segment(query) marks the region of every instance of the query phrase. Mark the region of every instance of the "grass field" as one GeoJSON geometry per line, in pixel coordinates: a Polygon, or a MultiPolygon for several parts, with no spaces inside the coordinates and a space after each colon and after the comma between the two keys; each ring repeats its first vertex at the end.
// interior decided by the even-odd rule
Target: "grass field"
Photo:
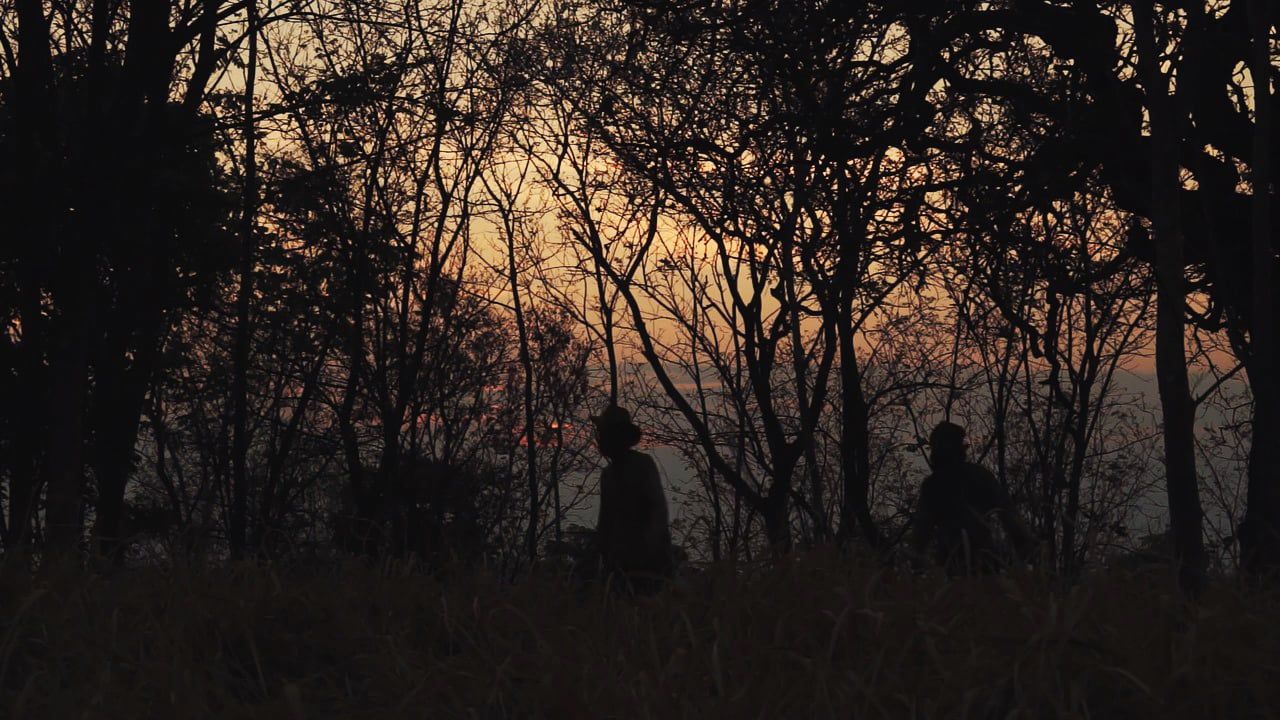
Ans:
{"type": "Polygon", "coordinates": [[[1280,718],[1280,606],[1277,596],[1219,582],[1195,605],[1180,599],[1161,575],[1092,576],[1070,592],[1053,593],[1035,577],[969,579],[900,576],[818,552],[761,567],[718,566],[653,599],[629,600],[598,592],[576,593],[556,576],[534,576],[506,586],[480,575],[443,582],[418,574],[352,567],[302,573],[255,567],[137,570],[102,576],[67,574],[5,579],[0,610],[0,717],[21,718],[825,718],[1062,717],[1129,718],[1280,718]]]}

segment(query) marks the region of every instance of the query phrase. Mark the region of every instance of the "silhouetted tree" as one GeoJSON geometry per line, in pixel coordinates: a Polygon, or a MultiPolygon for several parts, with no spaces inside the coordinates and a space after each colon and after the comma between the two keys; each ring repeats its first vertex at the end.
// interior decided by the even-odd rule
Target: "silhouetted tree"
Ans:
{"type": "MultiPolygon", "coordinates": [[[[765,519],[774,540],[785,545],[794,473],[803,458],[812,466],[812,430],[825,408],[830,368],[839,367],[840,408],[844,418],[842,536],[859,526],[871,543],[877,538],[867,504],[867,419],[855,342],[859,328],[889,294],[914,274],[931,244],[916,213],[931,182],[906,144],[931,117],[903,85],[909,41],[897,15],[878,4],[862,7],[817,3],[802,8],[755,4],[721,7],[713,4],[603,3],[596,11],[567,9],[562,25],[590,29],[577,38],[557,36],[550,82],[582,116],[583,132],[599,138],[639,181],[633,197],[688,223],[714,253],[710,261],[725,283],[724,307],[717,312],[740,343],[746,373],[735,399],[751,401],[749,428],[760,427],[767,487],[757,490],[720,451],[712,431],[667,375],[658,347],[644,351],[670,398],[694,431],[716,471],[765,519]],[[795,409],[782,412],[777,382],[789,383],[795,409]]],[[[635,277],[638,257],[623,270],[608,273],[623,296],[652,292],[635,277]]],[[[592,238],[600,224],[583,217],[583,245],[605,264],[604,245],[592,238]]],[[[675,277],[697,278],[697,272],[675,257],[675,277]]],[[[636,328],[645,337],[637,304],[629,299],[636,328]]],[[[725,347],[706,348],[709,354],[729,356],[725,347]]],[[[821,503],[820,493],[808,492],[806,502],[821,503]]],[[[579,216],[594,208],[577,201],[579,216]]],[[[635,247],[652,252],[642,236],[635,247]]]]}
{"type": "MultiPolygon", "coordinates": [[[[946,62],[918,66],[922,83],[951,67],[948,79],[954,91],[992,98],[1021,107],[1047,130],[1036,152],[1039,174],[1027,176],[1029,185],[1096,168],[1120,208],[1152,221],[1157,241],[1132,243],[1130,250],[1156,266],[1165,250],[1160,285],[1164,298],[1162,391],[1169,402],[1164,427],[1181,440],[1170,439],[1168,466],[1180,551],[1189,559],[1188,574],[1198,575],[1198,531],[1193,461],[1181,447],[1189,438],[1190,404],[1175,366],[1186,366],[1173,344],[1180,344],[1184,313],[1177,286],[1186,284],[1183,264],[1202,269],[1213,304],[1196,323],[1231,327],[1240,358],[1251,358],[1248,348],[1252,313],[1246,238],[1251,237],[1249,198],[1241,192],[1241,167],[1251,167],[1253,127],[1244,88],[1234,69],[1254,56],[1245,3],[1216,8],[1196,4],[1076,3],[1068,7],[1042,1],[981,6],[930,26],[928,46],[936,53],[947,49],[946,62]],[[1060,99],[1044,93],[1015,73],[1001,73],[1002,64],[992,66],[987,32],[1025,40],[1018,52],[1050,53],[1079,80],[1079,92],[1060,99]],[[1162,62],[1178,75],[1177,89],[1171,93],[1160,77],[1162,62]],[[1185,238],[1184,257],[1178,258],[1176,237],[1185,238]],[[1148,135],[1143,114],[1149,111],[1153,124],[1148,135]],[[1117,71],[1125,67],[1140,67],[1137,73],[1117,71]]],[[[1280,514],[1264,509],[1263,492],[1247,527],[1261,530],[1280,520],[1280,514]]],[[[1272,487],[1275,481],[1251,472],[1252,487],[1272,487]]],[[[1258,452],[1275,443],[1258,438],[1258,452]]],[[[1265,531],[1251,539],[1242,534],[1242,543],[1256,543],[1265,531]]],[[[1254,366],[1250,374],[1275,372],[1254,366]]],[[[996,52],[1007,59],[1009,43],[996,52]]]]}
{"type": "Polygon", "coordinates": [[[6,403],[24,424],[10,440],[8,549],[19,550],[28,540],[41,491],[45,491],[48,551],[63,554],[81,541],[85,497],[96,496],[96,532],[109,552],[119,535],[126,483],[131,473],[140,415],[165,331],[193,287],[211,282],[225,266],[227,209],[220,196],[226,187],[213,158],[213,127],[203,110],[213,75],[226,64],[238,41],[216,44],[234,6],[215,0],[199,3],[179,12],[163,2],[76,4],[59,13],[48,13],[45,3],[22,0],[12,5],[16,26],[5,22],[6,48],[0,71],[3,92],[4,214],[13,229],[5,250],[7,279],[17,301],[7,337],[14,393],[6,403]],[[97,487],[85,488],[86,466],[91,466],[97,487]]]}

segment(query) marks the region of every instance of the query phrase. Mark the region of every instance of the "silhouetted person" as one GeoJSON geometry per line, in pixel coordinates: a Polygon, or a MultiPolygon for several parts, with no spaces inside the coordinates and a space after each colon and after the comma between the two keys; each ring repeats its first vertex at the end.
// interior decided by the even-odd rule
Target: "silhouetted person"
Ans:
{"type": "Polygon", "coordinates": [[[1030,561],[1035,542],[1016,512],[1008,495],[991,472],[966,459],[965,429],[950,422],[942,422],[935,427],[930,436],[932,473],[922,484],[916,512],[912,522],[911,547],[917,555],[929,545],[933,545],[938,561],[954,574],[996,571],[1002,566],[1000,551],[991,528],[991,516],[995,515],[1018,556],[1025,561],[1030,561]]]}
{"type": "Polygon", "coordinates": [[[629,589],[642,593],[654,592],[673,571],[667,501],[656,464],[650,456],[633,449],[642,435],[626,409],[613,405],[591,419],[596,427],[598,446],[608,462],[601,475],[600,503],[596,534],[604,571],[629,589]]]}

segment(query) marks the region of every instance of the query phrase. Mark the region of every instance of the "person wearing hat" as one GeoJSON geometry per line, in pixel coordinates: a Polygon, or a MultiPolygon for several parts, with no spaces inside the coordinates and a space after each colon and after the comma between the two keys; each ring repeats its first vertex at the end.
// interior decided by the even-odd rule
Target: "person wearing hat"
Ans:
{"type": "Polygon", "coordinates": [[[656,463],[650,456],[633,449],[641,437],[641,430],[632,421],[628,410],[612,404],[600,414],[591,418],[595,426],[598,446],[608,462],[601,475],[599,511],[596,534],[604,570],[636,592],[653,592],[673,571],[667,501],[656,463]]]}
{"type": "Polygon", "coordinates": [[[994,514],[1021,561],[1031,561],[1035,540],[1018,515],[1007,493],[992,473],[980,465],[968,461],[964,428],[944,420],[934,428],[929,439],[932,473],[922,483],[916,511],[912,521],[911,549],[917,556],[932,542],[938,561],[954,574],[996,571],[1003,565],[990,520],[994,514]]]}

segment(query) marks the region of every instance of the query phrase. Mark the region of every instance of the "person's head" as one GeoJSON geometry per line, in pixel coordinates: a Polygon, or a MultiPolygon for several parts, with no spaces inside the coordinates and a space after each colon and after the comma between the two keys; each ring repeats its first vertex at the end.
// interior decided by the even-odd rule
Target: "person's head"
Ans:
{"type": "Polygon", "coordinates": [[[960,426],[950,422],[944,421],[935,426],[929,437],[931,463],[935,466],[960,463],[966,459],[967,445],[965,438],[965,430],[960,426]]]}
{"type": "Polygon", "coordinates": [[[617,457],[638,443],[641,437],[641,430],[632,422],[630,414],[627,410],[616,405],[610,405],[600,414],[591,417],[596,429],[597,443],[602,453],[607,457],[617,457]]]}

